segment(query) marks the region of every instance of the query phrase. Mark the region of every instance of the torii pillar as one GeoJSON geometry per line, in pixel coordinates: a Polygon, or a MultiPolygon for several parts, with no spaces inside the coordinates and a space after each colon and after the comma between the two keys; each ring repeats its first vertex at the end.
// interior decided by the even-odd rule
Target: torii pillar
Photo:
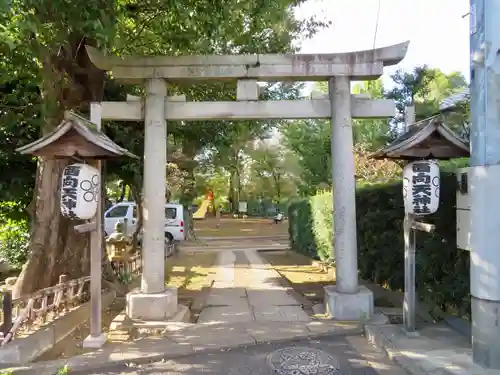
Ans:
{"type": "Polygon", "coordinates": [[[144,226],[142,292],[127,295],[127,313],[129,317],[147,320],[164,320],[177,310],[177,291],[165,288],[163,229],[164,222],[166,145],[167,137],[166,120],[249,120],[272,119],[327,118],[332,120],[332,168],[334,211],[334,247],[337,270],[337,284],[325,288],[325,304],[330,317],[341,320],[358,320],[371,317],[373,310],[373,294],[358,283],[354,161],[351,117],[384,118],[395,116],[394,101],[368,99],[351,95],[349,82],[376,79],[382,75],[384,66],[396,65],[405,57],[409,42],[399,44],[372,50],[336,54],[266,55],[243,55],[124,57],[104,56],[92,47],[87,47],[90,59],[100,69],[111,70],[115,78],[131,83],[146,84],[145,109],[140,102],[104,103],[103,110],[106,118],[117,120],[145,120],[144,209],[144,226]],[[174,83],[230,80],[238,80],[237,101],[213,102],[174,102],[167,100],[165,80],[174,83]],[[257,81],[329,81],[329,95],[325,98],[309,100],[258,101],[257,81]]]}

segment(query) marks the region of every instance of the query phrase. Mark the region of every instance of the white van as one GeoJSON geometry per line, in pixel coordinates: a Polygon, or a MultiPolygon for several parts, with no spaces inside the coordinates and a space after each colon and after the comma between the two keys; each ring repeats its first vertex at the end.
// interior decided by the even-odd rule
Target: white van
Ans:
{"type": "MultiPolygon", "coordinates": [[[[106,236],[112,233],[117,222],[124,222],[127,218],[127,235],[131,235],[135,232],[137,225],[137,205],[133,202],[122,202],[113,206],[106,211],[104,215],[104,227],[106,236]]],[[[165,204],[165,238],[169,241],[181,241],[185,240],[185,229],[184,210],[181,204],[165,204]]]]}

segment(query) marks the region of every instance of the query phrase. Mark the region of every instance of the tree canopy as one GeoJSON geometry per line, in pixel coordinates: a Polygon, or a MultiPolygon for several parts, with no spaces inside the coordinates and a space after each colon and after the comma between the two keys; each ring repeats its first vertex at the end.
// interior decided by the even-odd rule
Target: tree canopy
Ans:
{"type": "MultiPolygon", "coordinates": [[[[2,193],[4,221],[14,216],[31,220],[30,255],[19,282],[18,289],[24,293],[53,284],[61,272],[75,277],[88,272],[88,237],[75,234],[68,220],[60,216],[58,209],[58,176],[68,161],[38,160],[13,153],[16,147],[30,142],[54,128],[62,119],[65,110],[71,109],[88,115],[90,101],[123,100],[127,93],[141,95],[143,88],[120,84],[91,64],[84,47],[90,45],[116,55],[172,55],[238,53],[278,53],[295,51],[298,36],[311,35],[324,24],[314,19],[297,20],[292,9],[303,1],[297,0],[261,1],[253,0],[242,2],[238,0],[223,1],[193,0],[170,1],[144,0],[77,0],[69,2],[64,0],[13,0],[1,3],[0,22],[0,116],[1,141],[0,162],[2,193]],[[33,278],[42,273],[44,277],[33,278]]],[[[228,123],[207,121],[182,124],[168,123],[170,159],[175,161],[175,167],[167,166],[170,180],[175,180],[183,201],[188,204],[197,196],[194,172],[196,155],[212,150],[213,154],[226,155],[225,165],[237,165],[233,158],[252,137],[264,135],[271,124],[254,122],[228,123]]],[[[142,161],[125,161],[111,162],[105,167],[109,181],[120,180],[140,201],[142,161]]],[[[214,100],[235,98],[236,83],[188,86],[174,85],[168,90],[173,94],[185,94],[189,100],[214,100]]],[[[137,154],[142,154],[144,131],[141,123],[104,123],[104,130],[118,143],[137,154]]],[[[276,84],[268,88],[264,96],[276,95],[276,84]]]]}

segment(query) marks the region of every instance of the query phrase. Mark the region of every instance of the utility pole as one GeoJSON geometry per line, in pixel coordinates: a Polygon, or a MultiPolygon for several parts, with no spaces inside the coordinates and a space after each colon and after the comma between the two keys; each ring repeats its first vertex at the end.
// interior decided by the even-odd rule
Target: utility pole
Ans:
{"type": "Polygon", "coordinates": [[[500,283],[500,156],[500,35],[498,27],[500,20],[500,0],[470,0],[470,16],[471,110],[472,122],[470,135],[471,145],[470,193],[471,205],[471,254],[470,274],[472,301],[472,337],[473,359],[475,363],[487,368],[500,369],[500,283]]]}

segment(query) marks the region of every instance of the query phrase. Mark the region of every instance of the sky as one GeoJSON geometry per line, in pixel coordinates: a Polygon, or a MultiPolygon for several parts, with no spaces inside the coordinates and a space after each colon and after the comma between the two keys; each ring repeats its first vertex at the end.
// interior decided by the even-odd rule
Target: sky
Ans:
{"type": "Polygon", "coordinates": [[[461,17],[469,12],[469,0],[309,0],[297,10],[296,14],[300,19],[314,15],[320,19],[326,19],[333,22],[330,27],[317,33],[313,38],[302,42],[301,53],[330,53],[372,49],[375,41],[375,47],[382,47],[410,40],[409,50],[404,60],[395,67],[386,67],[384,74],[384,86],[388,87],[392,84],[389,75],[398,69],[411,70],[414,66],[426,64],[433,68],[439,68],[445,73],[460,71],[469,81],[469,16],[461,17]],[[377,22],[377,10],[380,1],[380,8],[376,38],[374,38],[377,22]]]}

